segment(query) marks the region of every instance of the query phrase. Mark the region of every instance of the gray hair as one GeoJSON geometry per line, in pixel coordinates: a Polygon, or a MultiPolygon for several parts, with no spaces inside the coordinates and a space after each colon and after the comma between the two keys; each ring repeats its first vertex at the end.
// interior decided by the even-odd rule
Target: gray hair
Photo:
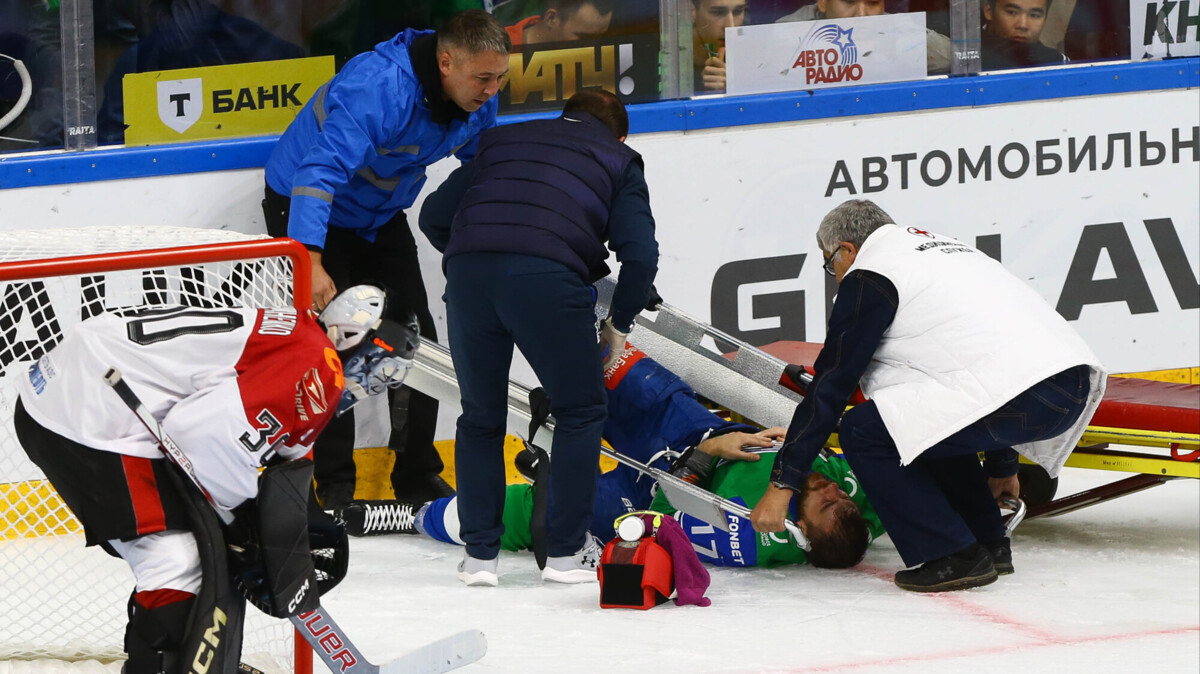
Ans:
{"type": "Polygon", "coordinates": [[[871,233],[886,224],[894,224],[892,218],[872,201],[864,199],[852,199],[844,202],[828,213],[822,220],[817,231],[818,244],[825,253],[833,253],[841,241],[849,242],[860,248],[871,233]]]}
{"type": "Polygon", "coordinates": [[[453,49],[461,49],[473,55],[488,52],[507,54],[511,51],[511,40],[507,32],[495,17],[483,10],[468,10],[454,13],[437,33],[437,49],[439,53],[453,49]]]}

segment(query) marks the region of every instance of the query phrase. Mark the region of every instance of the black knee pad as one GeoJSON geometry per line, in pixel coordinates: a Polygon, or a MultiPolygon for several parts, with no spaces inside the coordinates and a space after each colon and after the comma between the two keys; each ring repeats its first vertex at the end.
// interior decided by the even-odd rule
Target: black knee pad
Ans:
{"type": "Polygon", "coordinates": [[[125,650],[129,658],[123,670],[124,674],[157,674],[166,671],[183,645],[190,628],[190,616],[195,600],[195,596],[154,608],[147,608],[138,603],[131,594],[128,606],[129,619],[125,636],[125,650]]]}

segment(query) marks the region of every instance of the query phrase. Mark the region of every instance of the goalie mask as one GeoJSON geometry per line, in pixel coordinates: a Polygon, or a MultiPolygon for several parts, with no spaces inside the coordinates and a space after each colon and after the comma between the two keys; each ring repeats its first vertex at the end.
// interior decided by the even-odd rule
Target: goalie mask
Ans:
{"type": "Polygon", "coordinates": [[[338,294],[321,313],[319,319],[342,360],[345,385],[337,411],[338,416],[365,398],[399,386],[403,383],[419,343],[418,322],[410,311],[403,323],[383,318],[386,307],[386,299],[383,291],[375,286],[361,285],[349,288],[338,294]]]}

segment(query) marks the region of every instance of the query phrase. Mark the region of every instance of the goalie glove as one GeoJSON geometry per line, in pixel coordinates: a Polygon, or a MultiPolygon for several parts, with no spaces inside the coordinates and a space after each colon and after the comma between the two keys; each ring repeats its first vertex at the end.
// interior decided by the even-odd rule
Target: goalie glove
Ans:
{"type": "Polygon", "coordinates": [[[339,584],[347,574],[349,553],[347,532],[343,523],[318,508],[314,512],[310,508],[309,531],[309,543],[318,582],[318,592],[322,596],[339,584]]]}
{"type": "MultiPolygon", "coordinates": [[[[348,569],[348,538],[343,524],[318,508],[309,512],[308,536],[311,557],[316,574],[318,595],[323,595],[338,585],[346,576],[348,569]]],[[[231,543],[229,557],[232,577],[237,588],[247,601],[265,614],[279,617],[273,603],[271,590],[266,582],[266,572],[257,541],[243,535],[236,544],[231,543]]],[[[243,527],[239,532],[249,531],[253,527],[243,527]]]]}

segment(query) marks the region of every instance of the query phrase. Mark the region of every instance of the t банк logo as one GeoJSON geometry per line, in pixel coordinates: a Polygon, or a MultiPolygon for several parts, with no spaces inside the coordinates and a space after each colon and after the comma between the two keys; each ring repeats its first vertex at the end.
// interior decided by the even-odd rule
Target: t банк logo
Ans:
{"type": "Polygon", "coordinates": [[[799,53],[795,59],[792,68],[805,68],[805,82],[809,84],[857,81],[863,76],[863,68],[858,62],[858,50],[852,36],[853,28],[845,29],[836,24],[824,24],[814,28],[802,39],[799,53]]]}
{"type": "Polygon", "coordinates": [[[161,120],[166,126],[182,134],[198,121],[203,111],[202,77],[180,80],[166,80],[157,82],[157,93],[158,113],[161,120]]]}

